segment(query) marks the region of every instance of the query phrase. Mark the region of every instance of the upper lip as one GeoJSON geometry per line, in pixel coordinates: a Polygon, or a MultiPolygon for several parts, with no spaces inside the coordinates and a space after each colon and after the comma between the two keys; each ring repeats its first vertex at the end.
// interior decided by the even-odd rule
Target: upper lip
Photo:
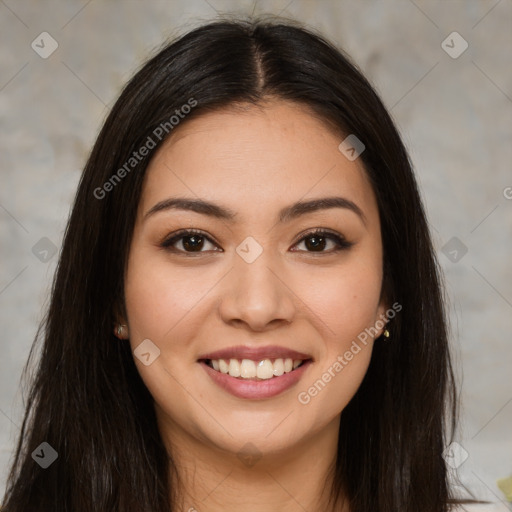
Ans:
{"type": "Polygon", "coordinates": [[[287,358],[305,360],[312,359],[311,355],[299,352],[285,347],[272,345],[272,346],[257,347],[243,346],[234,346],[201,355],[197,360],[211,359],[209,360],[228,359],[243,359],[258,360],[283,358],[287,358]]]}

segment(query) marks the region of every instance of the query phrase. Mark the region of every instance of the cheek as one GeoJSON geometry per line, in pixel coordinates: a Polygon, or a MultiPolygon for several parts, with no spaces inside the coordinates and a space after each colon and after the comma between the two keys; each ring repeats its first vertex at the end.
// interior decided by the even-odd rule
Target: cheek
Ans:
{"type": "MultiPolygon", "coordinates": [[[[318,363],[315,369],[297,390],[294,401],[299,410],[307,406],[312,424],[321,425],[329,418],[339,414],[356,392],[366,372],[371,355],[372,345],[371,339],[365,344],[359,343],[359,349],[352,344],[367,327],[374,325],[380,295],[381,271],[375,252],[360,251],[338,265],[324,266],[308,264],[303,267],[290,265],[286,270],[284,279],[293,293],[290,299],[295,305],[297,324],[305,320],[311,340],[318,338],[318,363]]],[[[155,365],[147,367],[138,364],[139,372],[157,403],[165,405],[165,409],[171,417],[182,417],[182,407],[189,399],[164,368],[173,375],[182,376],[182,363],[190,358],[190,347],[201,328],[201,323],[211,315],[212,304],[207,294],[224,273],[212,266],[211,272],[205,267],[173,265],[163,258],[151,256],[151,252],[136,248],[130,256],[125,289],[126,304],[131,333],[130,340],[133,349],[145,338],[153,339],[163,350],[155,365]],[[170,403],[168,392],[172,386],[174,399],[170,403]]],[[[200,412],[196,420],[200,422],[200,412]]]]}
{"type": "Polygon", "coordinates": [[[308,307],[313,311],[321,322],[318,327],[324,335],[329,351],[336,349],[340,350],[366,328],[375,322],[380,300],[382,273],[378,260],[354,257],[350,262],[337,268],[325,269],[310,274],[307,280],[300,284],[299,293],[308,307]]]}
{"type": "Polygon", "coordinates": [[[331,271],[324,276],[316,275],[317,279],[308,280],[308,286],[302,286],[302,297],[308,297],[305,301],[318,318],[317,329],[322,335],[322,352],[315,372],[298,390],[297,399],[314,417],[333,418],[343,410],[357,391],[367,371],[373,348],[373,340],[370,334],[378,317],[382,274],[378,260],[373,258],[366,261],[362,258],[357,263],[349,265],[335,272],[331,271]]]}
{"type": "Polygon", "coordinates": [[[168,333],[174,329],[184,317],[190,322],[187,316],[201,300],[209,286],[204,277],[199,279],[200,273],[191,268],[174,267],[162,258],[152,258],[145,256],[143,251],[135,251],[130,259],[125,287],[126,306],[130,325],[130,331],[140,336],[163,341],[168,333]]]}

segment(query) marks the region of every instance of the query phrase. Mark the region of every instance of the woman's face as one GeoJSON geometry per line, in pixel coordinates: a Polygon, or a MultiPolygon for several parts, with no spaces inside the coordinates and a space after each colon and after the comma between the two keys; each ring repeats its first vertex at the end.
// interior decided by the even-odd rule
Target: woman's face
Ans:
{"type": "Polygon", "coordinates": [[[379,325],[387,306],[381,301],[382,251],[379,216],[375,197],[359,158],[352,162],[337,148],[342,140],[303,108],[290,102],[272,101],[261,107],[248,107],[244,112],[229,109],[196,117],[177,129],[150,162],[144,184],[126,270],[125,297],[130,342],[139,373],[153,397],[162,434],[168,439],[187,437],[197,444],[236,453],[249,441],[262,454],[293,448],[338,423],[340,413],[357,391],[369,364],[374,339],[364,330],[379,325]],[[175,236],[178,231],[190,229],[201,233],[175,236]],[[324,197],[339,202],[325,209],[324,197]],[[178,198],[189,203],[169,205],[178,198]],[[312,234],[316,230],[329,233],[312,234]]]}

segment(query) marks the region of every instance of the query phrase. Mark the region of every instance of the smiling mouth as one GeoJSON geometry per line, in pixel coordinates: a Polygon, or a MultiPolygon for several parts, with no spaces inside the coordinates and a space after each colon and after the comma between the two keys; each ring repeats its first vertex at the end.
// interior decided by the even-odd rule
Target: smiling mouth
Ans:
{"type": "Polygon", "coordinates": [[[218,372],[243,380],[252,380],[256,381],[272,379],[294,371],[305,363],[311,360],[284,358],[278,358],[274,359],[264,359],[256,361],[248,359],[203,359],[198,361],[205,364],[212,369],[218,372]]]}

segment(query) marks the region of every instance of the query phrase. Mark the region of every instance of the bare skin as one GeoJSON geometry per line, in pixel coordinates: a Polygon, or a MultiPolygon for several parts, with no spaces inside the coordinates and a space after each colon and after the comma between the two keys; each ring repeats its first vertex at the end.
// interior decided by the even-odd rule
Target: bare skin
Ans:
{"type": "Polygon", "coordinates": [[[247,107],[244,111],[229,109],[203,115],[180,125],[152,159],[145,179],[126,271],[125,290],[127,317],[119,320],[128,326],[126,334],[133,351],[147,338],[160,349],[160,355],[148,367],[134,357],[139,372],[153,397],[161,436],[176,465],[181,483],[176,500],[179,511],[313,512],[327,509],[329,469],[335,460],[340,414],[356,392],[368,368],[374,341],[373,337],[336,372],[332,365],[350,350],[358,335],[380,319],[388,307],[381,297],[382,275],[382,247],[379,217],[375,196],[359,159],[350,162],[337,148],[342,139],[303,107],[288,102],[272,100],[259,107],[247,107]],[[198,360],[200,354],[237,345],[257,346],[278,345],[310,355],[313,361],[296,384],[274,397],[262,399],[240,399],[218,386],[198,360]],[[165,209],[145,216],[158,202],[177,196],[210,201],[237,213],[231,221],[184,209],[165,209]],[[342,197],[356,205],[362,215],[347,207],[319,209],[279,222],[278,211],[294,203],[335,196],[342,197]],[[200,229],[203,243],[193,245],[186,234],[166,249],[159,245],[179,229],[200,229]],[[260,255],[249,264],[235,250],[249,236],[263,249],[260,255]],[[337,241],[326,234],[323,245],[309,233],[316,228],[326,229],[353,244],[338,251],[337,241]],[[307,392],[320,378],[326,385],[316,392],[307,392]]]}

